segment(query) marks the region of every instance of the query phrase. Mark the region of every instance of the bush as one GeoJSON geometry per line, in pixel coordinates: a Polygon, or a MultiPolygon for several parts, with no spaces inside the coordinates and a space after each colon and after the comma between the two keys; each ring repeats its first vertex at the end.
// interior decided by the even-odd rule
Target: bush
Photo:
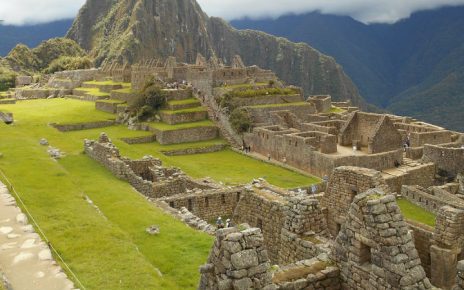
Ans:
{"type": "Polygon", "coordinates": [[[251,118],[249,114],[245,109],[242,109],[238,108],[240,109],[235,109],[230,115],[230,116],[229,120],[234,130],[238,133],[242,133],[247,132],[251,128],[252,122],[251,118]]]}
{"type": "Polygon", "coordinates": [[[78,57],[62,56],[52,61],[48,67],[44,70],[44,74],[45,73],[51,74],[59,71],[71,70],[86,69],[93,67],[93,63],[91,59],[88,57],[78,57]]]}
{"type": "Polygon", "coordinates": [[[151,117],[155,113],[161,109],[167,102],[166,95],[163,91],[161,87],[151,80],[146,83],[146,84],[140,94],[129,103],[129,106],[135,109],[137,117],[141,121],[145,121],[151,117]]]}
{"type": "Polygon", "coordinates": [[[15,87],[15,80],[16,76],[14,72],[0,70],[0,91],[6,91],[10,89],[11,88],[15,87]]]}

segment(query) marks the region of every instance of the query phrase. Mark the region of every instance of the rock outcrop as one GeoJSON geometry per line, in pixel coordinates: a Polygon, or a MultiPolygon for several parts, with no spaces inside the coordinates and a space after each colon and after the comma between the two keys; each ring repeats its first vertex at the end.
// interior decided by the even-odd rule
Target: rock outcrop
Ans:
{"type": "Polygon", "coordinates": [[[255,65],[275,71],[281,79],[290,84],[302,86],[307,94],[330,94],[337,100],[351,99],[354,105],[364,107],[364,102],[355,86],[334,59],[323,54],[305,44],[298,44],[260,32],[248,30],[240,32],[221,19],[208,17],[195,0],[88,0],[81,10],[67,36],[77,42],[94,56],[98,65],[106,61],[118,60],[122,62],[136,63],[145,59],[175,57],[180,61],[194,63],[198,52],[208,58],[216,56],[226,63],[232,63],[234,55],[240,55],[246,65],[255,65]]]}

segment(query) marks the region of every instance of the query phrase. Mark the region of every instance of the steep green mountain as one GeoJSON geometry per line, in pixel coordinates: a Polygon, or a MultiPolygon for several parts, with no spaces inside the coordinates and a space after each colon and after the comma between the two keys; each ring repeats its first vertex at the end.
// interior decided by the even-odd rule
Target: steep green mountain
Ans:
{"type": "Polygon", "coordinates": [[[35,47],[44,41],[53,38],[65,36],[71,26],[73,21],[71,18],[67,20],[56,21],[44,24],[20,26],[6,25],[0,25],[0,56],[6,56],[16,45],[21,43],[29,47],[35,47]]]}
{"type": "Polygon", "coordinates": [[[295,44],[283,38],[278,38],[265,33],[250,30],[240,31],[233,28],[226,22],[218,18],[209,18],[201,9],[197,2],[192,0],[88,0],[81,10],[67,36],[78,43],[95,57],[97,64],[114,60],[127,61],[132,63],[151,58],[163,58],[174,55],[181,61],[193,62],[198,52],[207,57],[214,55],[229,63],[235,54],[241,55],[246,65],[256,65],[276,72],[280,78],[288,83],[302,86],[307,94],[331,94],[336,100],[351,99],[353,103],[365,107],[366,105],[351,80],[333,58],[326,56],[305,44],[295,44]]]}
{"type": "Polygon", "coordinates": [[[31,49],[25,45],[19,44],[14,47],[5,58],[0,58],[0,91],[4,91],[15,85],[14,81],[17,74],[34,75],[43,72],[53,72],[59,70],[70,68],[86,68],[91,66],[92,62],[87,56],[86,52],[74,41],[66,38],[55,38],[43,42],[35,48],[31,49]]]}
{"type": "Polygon", "coordinates": [[[384,24],[366,25],[348,17],[310,13],[302,15],[289,15],[275,19],[253,20],[247,19],[232,21],[233,26],[240,29],[257,29],[296,41],[308,43],[324,53],[332,55],[346,70],[368,102],[400,114],[408,115],[439,124],[451,129],[464,131],[464,103],[464,91],[462,87],[464,72],[464,35],[461,30],[464,25],[464,7],[450,7],[431,11],[418,12],[406,19],[392,25],[384,24]]]}

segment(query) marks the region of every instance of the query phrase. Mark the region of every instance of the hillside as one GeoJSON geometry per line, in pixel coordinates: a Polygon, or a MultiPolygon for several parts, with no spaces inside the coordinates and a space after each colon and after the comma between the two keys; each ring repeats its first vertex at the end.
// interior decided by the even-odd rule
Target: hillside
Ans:
{"type": "Polygon", "coordinates": [[[416,13],[409,18],[392,25],[384,24],[366,25],[348,17],[310,13],[302,15],[288,15],[277,19],[253,20],[247,19],[232,21],[233,26],[240,29],[257,29],[295,41],[308,43],[324,53],[331,55],[343,66],[368,102],[400,114],[410,115],[454,129],[464,131],[463,96],[462,84],[464,73],[464,36],[461,31],[464,26],[464,6],[416,13]]]}
{"type": "Polygon", "coordinates": [[[97,64],[113,60],[127,61],[132,63],[151,58],[165,58],[172,55],[176,56],[180,61],[193,62],[198,52],[207,57],[216,55],[228,63],[236,53],[241,55],[246,65],[255,65],[275,71],[279,77],[288,83],[302,86],[307,94],[331,94],[335,100],[351,99],[354,104],[367,107],[356,87],[340,66],[331,58],[304,44],[298,44],[257,31],[238,31],[219,18],[209,18],[195,1],[187,0],[88,0],[80,12],[67,36],[76,41],[96,59],[97,64]]]}
{"type": "Polygon", "coordinates": [[[71,26],[73,21],[72,19],[57,21],[44,24],[20,26],[4,25],[0,25],[0,56],[6,56],[16,45],[21,43],[29,47],[35,47],[44,41],[53,38],[65,36],[71,26]]]}

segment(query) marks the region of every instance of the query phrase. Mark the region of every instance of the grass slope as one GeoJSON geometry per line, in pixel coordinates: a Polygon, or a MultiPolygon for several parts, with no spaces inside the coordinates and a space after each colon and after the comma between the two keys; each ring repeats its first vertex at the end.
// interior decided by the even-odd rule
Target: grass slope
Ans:
{"type": "MultiPolygon", "coordinates": [[[[205,261],[212,241],[211,237],[191,229],[163,213],[137,193],[125,182],[117,180],[105,169],[82,153],[82,140],[78,134],[63,134],[45,125],[54,119],[61,122],[86,121],[111,116],[94,110],[91,103],[68,100],[55,100],[46,102],[42,101],[23,102],[10,108],[15,114],[18,122],[13,126],[0,125],[0,136],[9,136],[0,142],[0,151],[5,155],[0,161],[0,168],[4,171],[22,196],[26,204],[48,236],[50,240],[88,289],[195,289],[199,278],[198,266],[205,261]],[[48,157],[45,147],[38,145],[38,140],[42,137],[46,137],[52,145],[64,150],[68,156],[57,163],[48,157]],[[144,231],[146,227],[155,223],[161,227],[162,235],[155,237],[149,236],[144,231]],[[85,201],[86,195],[101,209],[102,215],[85,201]],[[158,268],[164,277],[158,276],[158,268]],[[33,110],[37,106],[41,110],[33,110]]],[[[131,132],[123,127],[105,128],[115,135],[141,134],[139,132],[131,132]]]]}
{"type": "Polygon", "coordinates": [[[212,237],[188,228],[149,203],[128,184],[113,177],[111,173],[82,153],[84,138],[95,139],[104,130],[125,155],[135,158],[150,154],[163,160],[166,165],[177,166],[196,178],[208,176],[226,183],[243,183],[265,175],[273,184],[285,187],[293,187],[310,184],[312,179],[278,167],[269,165],[227,150],[214,153],[172,157],[165,157],[160,151],[216,144],[222,144],[224,140],[214,140],[189,144],[162,146],[156,143],[132,145],[125,144],[119,138],[150,135],[150,132],[132,131],[120,126],[64,133],[60,132],[47,125],[54,122],[63,123],[86,122],[108,119],[115,116],[95,110],[94,103],[67,99],[23,101],[13,105],[0,105],[0,109],[14,112],[15,124],[10,126],[0,123],[0,150],[4,155],[0,160],[0,169],[4,171],[22,197],[25,203],[54,246],[88,289],[196,289],[199,277],[198,266],[205,262],[212,242],[212,237]],[[47,138],[51,145],[66,153],[66,157],[57,162],[48,157],[47,148],[39,145],[40,138],[47,138]],[[161,234],[155,237],[145,234],[145,228],[153,224],[160,225],[161,234]],[[99,209],[101,213],[85,200],[87,195],[99,209]]]}

